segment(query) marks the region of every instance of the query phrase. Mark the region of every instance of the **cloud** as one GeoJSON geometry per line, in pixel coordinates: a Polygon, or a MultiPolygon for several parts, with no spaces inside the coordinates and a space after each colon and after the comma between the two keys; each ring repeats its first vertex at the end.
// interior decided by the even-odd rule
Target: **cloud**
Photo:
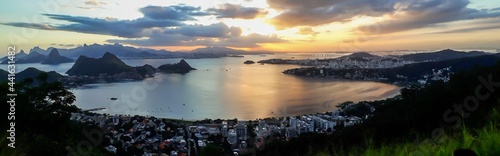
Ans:
{"type": "Polygon", "coordinates": [[[105,9],[105,8],[101,6],[106,5],[108,4],[105,2],[100,2],[96,0],[89,0],[84,2],[85,6],[76,6],[76,8],[88,10],[93,9],[105,9]]]}
{"type": "Polygon", "coordinates": [[[102,2],[101,2],[94,0],[88,0],[90,1],[85,1],[84,4],[94,6],[105,5],[108,3],[102,2]]]}
{"type": "Polygon", "coordinates": [[[231,35],[232,36],[237,36],[241,35],[241,28],[237,27],[228,27],[226,24],[222,23],[215,23],[217,24],[205,25],[196,24],[194,25],[186,25],[171,29],[167,29],[163,32],[169,34],[180,34],[185,36],[198,37],[227,37],[231,35]]]}
{"type": "Polygon", "coordinates": [[[258,44],[268,43],[282,43],[287,42],[287,41],[275,35],[262,35],[254,33],[253,33],[246,36],[232,37],[227,38],[214,43],[213,46],[217,46],[236,47],[248,47],[252,48],[261,46],[258,44]]]}
{"type": "Polygon", "coordinates": [[[46,30],[59,30],[75,32],[94,34],[112,35],[114,36],[132,38],[138,38],[143,37],[148,35],[148,28],[163,27],[170,27],[183,25],[180,21],[170,20],[156,20],[148,18],[140,18],[133,20],[117,20],[109,17],[104,19],[86,17],[76,16],[63,15],[51,14],[42,14],[52,19],[70,22],[73,24],[50,25],[46,24],[18,23],[2,23],[3,25],[7,25],[19,27],[23,27],[46,30]]]}
{"type": "Polygon", "coordinates": [[[470,0],[428,0],[424,1],[404,0],[373,0],[369,1],[363,0],[339,0],[335,1],[329,0],[303,1],[299,0],[267,0],[268,4],[273,8],[282,12],[278,15],[269,21],[279,29],[283,29],[300,26],[317,26],[337,22],[341,23],[350,21],[357,17],[363,16],[374,17],[388,16],[385,20],[378,21],[374,24],[363,26],[357,30],[367,33],[389,33],[421,28],[436,24],[462,20],[476,19],[496,17],[500,17],[500,12],[494,11],[497,9],[487,10],[479,10],[468,7],[470,0]]]}
{"type": "Polygon", "coordinates": [[[432,26],[437,24],[465,20],[480,19],[500,17],[500,12],[497,12],[489,10],[479,10],[466,7],[471,3],[467,0],[433,0],[431,1],[409,1],[406,3],[401,3],[399,8],[396,11],[392,19],[382,21],[360,28],[359,30],[366,33],[390,33],[415,29],[432,26]],[[365,29],[367,28],[376,28],[374,29],[365,29]],[[377,30],[375,31],[369,31],[371,30],[377,30]]]}
{"type": "Polygon", "coordinates": [[[198,45],[196,38],[197,37],[192,37],[186,36],[179,34],[170,34],[154,33],[146,39],[113,39],[107,40],[107,42],[112,43],[124,43],[133,45],[144,46],[187,46],[198,45]]]}
{"type": "Polygon", "coordinates": [[[313,31],[311,27],[302,27],[300,28],[299,29],[298,34],[301,35],[310,35],[315,36],[320,33],[313,31]]]}
{"type": "MultiPolygon", "coordinates": [[[[52,24],[14,23],[0,23],[0,24],[18,27],[22,27],[46,30],[55,30],[93,34],[111,35],[112,36],[121,37],[121,39],[113,39],[107,41],[114,43],[124,43],[142,46],[190,46],[194,45],[215,46],[246,47],[257,47],[264,43],[268,43],[287,42],[276,35],[268,35],[250,34],[246,36],[241,36],[243,30],[239,27],[229,26],[221,22],[208,25],[194,24],[186,24],[186,22],[196,20],[195,17],[200,16],[211,16],[216,14],[214,12],[202,11],[200,7],[195,7],[183,5],[174,5],[170,6],[147,6],[138,10],[145,16],[131,20],[122,20],[111,17],[99,18],[53,14],[41,14],[51,19],[64,22],[64,24],[52,24]]],[[[236,13],[226,13],[222,15],[223,12],[219,12],[222,17],[246,18],[251,16],[242,14],[250,13],[246,7],[236,13]]],[[[252,17],[257,15],[253,14],[252,17]]]]}
{"type": "Polygon", "coordinates": [[[233,18],[248,19],[252,19],[266,15],[267,13],[264,9],[253,7],[244,7],[240,5],[226,3],[220,5],[216,8],[211,8],[206,10],[210,12],[211,12],[217,16],[217,18],[233,18]]]}
{"type": "Polygon", "coordinates": [[[195,20],[194,16],[204,16],[209,15],[209,14],[203,11],[202,12],[200,7],[196,7],[184,5],[173,5],[171,6],[149,6],[139,9],[140,12],[144,14],[145,17],[148,17],[152,19],[161,20],[171,20],[184,21],[195,20]]]}
{"type": "Polygon", "coordinates": [[[378,16],[388,12],[392,11],[393,5],[392,0],[373,0],[369,1],[363,0],[335,0],[337,1],[327,0],[304,1],[298,0],[267,0],[268,4],[273,8],[282,12],[278,15],[269,21],[279,29],[281,29],[299,26],[315,26],[332,23],[333,22],[346,22],[351,20],[355,17],[362,15],[374,16],[378,16]]]}
{"type": "Polygon", "coordinates": [[[77,6],[77,8],[82,9],[86,9],[86,10],[90,9],[94,9],[91,7],[87,7],[77,6]]]}
{"type": "Polygon", "coordinates": [[[82,46],[78,44],[79,45],[75,44],[61,44],[53,43],[49,45],[56,46],[65,47],[69,47],[82,46]]]}
{"type": "Polygon", "coordinates": [[[246,36],[229,36],[225,38],[218,38],[214,37],[208,38],[203,38],[192,36],[187,36],[180,34],[156,33],[146,39],[115,39],[107,40],[107,42],[114,43],[123,43],[135,45],[140,46],[195,46],[199,45],[208,46],[216,46],[239,47],[244,47],[248,48],[259,47],[259,44],[268,43],[277,43],[288,42],[282,39],[275,35],[270,35],[250,34],[246,36]]]}
{"type": "Polygon", "coordinates": [[[16,22],[13,22],[9,23],[0,23],[0,24],[5,25],[17,27],[21,27],[37,29],[46,30],[55,30],[57,29],[52,26],[47,24],[28,23],[16,22]]]}
{"type": "Polygon", "coordinates": [[[430,34],[439,34],[456,33],[462,33],[478,31],[494,29],[500,29],[500,25],[488,25],[486,26],[479,26],[467,28],[455,29],[451,30],[443,31],[432,33],[430,34]]]}

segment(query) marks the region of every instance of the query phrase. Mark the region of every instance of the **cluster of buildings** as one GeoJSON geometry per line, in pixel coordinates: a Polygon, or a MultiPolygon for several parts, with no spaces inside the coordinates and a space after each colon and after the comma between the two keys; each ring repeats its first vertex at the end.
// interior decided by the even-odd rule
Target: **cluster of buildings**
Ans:
{"type": "Polygon", "coordinates": [[[81,85],[89,83],[96,83],[110,81],[115,81],[136,80],[142,80],[145,78],[154,77],[154,75],[152,74],[147,74],[144,76],[134,71],[130,72],[125,72],[119,73],[112,75],[102,74],[102,73],[97,76],[90,76],[86,75],[78,76],[67,76],[60,79],[60,81],[67,85],[68,86],[72,86],[81,85]]]}
{"type": "Polygon", "coordinates": [[[342,116],[339,110],[336,110],[329,113],[325,113],[310,115],[306,115],[294,117],[287,117],[279,118],[272,120],[267,119],[257,120],[258,124],[259,125],[255,127],[255,131],[258,137],[265,137],[272,134],[279,137],[279,138],[288,139],[295,137],[297,137],[301,134],[306,133],[327,133],[332,132],[336,130],[336,128],[350,126],[357,124],[362,122],[362,118],[354,116],[342,116]]]}
{"type": "Polygon", "coordinates": [[[315,64],[315,66],[321,66],[329,68],[338,69],[385,69],[398,67],[413,63],[415,62],[409,61],[408,61],[400,59],[388,59],[376,58],[378,59],[363,60],[365,61],[346,59],[332,59],[325,63],[315,64]]]}
{"type": "Polygon", "coordinates": [[[143,155],[147,156],[158,155],[165,155],[174,156],[189,155],[189,147],[195,147],[194,144],[189,144],[188,134],[182,126],[177,124],[167,122],[161,119],[157,119],[153,117],[146,117],[136,116],[132,117],[128,116],[113,116],[98,114],[73,113],[71,119],[99,127],[102,133],[103,138],[99,145],[103,145],[106,150],[110,153],[118,155],[122,155],[125,153],[135,155],[143,155]]]}
{"type": "Polygon", "coordinates": [[[309,66],[323,67],[327,68],[338,69],[382,69],[393,68],[402,66],[416,62],[404,60],[400,58],[390,57],[381,57],[359,58],[345,58],[323,59],[310,59],[296,60],[276,59],[272,59],[259,61],[259,63],[280,64],[295,64],[309,66]]]}
{"type": "Polygon", "coordinates": [[[451,71],[451,67],[445,67],[447,68],[437,69],[432,69],[432,73],[427,74],[423,75],[421,79],[418,80],[418,83],[422,84],[422,85],[426,84],[430,81],[440,81],[440,80],[444,82],[448,82],[449,81],[451,76],[454,73],[451,71]]]}
{"type": "Polygon", "coordinates": [[[272,137],[275,139],[287,140],[296,137],[304,133],[329,133],[334,131],[340,126],[350,126],[362,122],[361,118],[353,116],[342,116],[340,110],[336,110],[331,112],[319,114],[290,117],[258,119],[253,121],[243,121],[225,120],[205,122],[174,122],[163,119],[158,119],[153,117],[108,115],[84,113],[73,113],[71,119],[99,127],[103,133],[103,140],[101,144],[109,152],[113,154],[120,155],[124,153],[140,155],[167,155],[171,156],[190,155],[199,155],[202,149],[210,144],[218,146],[236,155],[247,152],[249,148],[259,147],[265,144],[266,138],[272,137]]]}

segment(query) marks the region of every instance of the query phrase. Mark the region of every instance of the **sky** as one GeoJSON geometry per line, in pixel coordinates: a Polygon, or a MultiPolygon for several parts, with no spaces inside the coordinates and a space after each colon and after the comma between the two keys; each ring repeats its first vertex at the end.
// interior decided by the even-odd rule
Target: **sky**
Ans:
{"type": "Polygon", "coordinates": [[[15,45],[19,49],[28,50],[35,46],[65,48],[72,48],[86,44],[109,44],[118,43],[129,46],[176,51],[186,51],[209,46],[216,46],[253,51],[292,52],[376,51],[399,50],[435,50],[448,48],[457,49],[500,49],[500,1],[496,0],[218,0],[100,0],[26,0],[22,1],[5,1],[0,7],[0,27],[2,48],[15,45]]]}

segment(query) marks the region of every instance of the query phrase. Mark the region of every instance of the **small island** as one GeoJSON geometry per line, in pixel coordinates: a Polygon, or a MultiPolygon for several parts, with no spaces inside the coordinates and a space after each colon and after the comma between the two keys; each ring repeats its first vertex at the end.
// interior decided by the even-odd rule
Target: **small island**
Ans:
{"type": "Polygon", "coordinates": [[[251,60],[248,60],[243,63],[245,64],[254,64],[255,62],[251,60]]]}
{"type": "Polygon", "coordinates": [[[158,67],[158,71],[164,73],[173,73],[184,74],[189,72],[192,70],[196,70],[196,69],[192,67],[183,59],[181,59],[179,63],[173,64],[165,64],[158,67]]]}
{"type": "Polygon", "coordinates": [[[132,67],[126,64],[116,56],[111,53],[107,52],[100,58],[90,58],[86,56],[80,56],[72,67],[66,72],[69,76],[84,77],[97,77],[117,79],[126,79],[141,80],[147,77],[152,77],[156,71],[153,66],[147,65],[136,67],[132,67]]]}
{"type": "MultiPolygon", "coordinates": [[[[142,80],[146,78],[153,77],[155,76],[157,72],[170,73],[178,73],[183,74],[196,69],[191,67],[186,61],[182,59],[179,63],[173,64],[166,64],[156,68],[152,66],[147,64],[140,66],[133,67],[126,64],[114,54],[107,52],[100,58],[92,58],[85,56],[80,56],[72,67],[65,73],[70,76],[62,76],[57,79],[67,86],[72,87],[76,87],[84,84],[95,83],[109,82],[126,81],[131,81],[142,80]]],[[[111,100],[116,100],[115,98],[111,98],[111,100]]]]}

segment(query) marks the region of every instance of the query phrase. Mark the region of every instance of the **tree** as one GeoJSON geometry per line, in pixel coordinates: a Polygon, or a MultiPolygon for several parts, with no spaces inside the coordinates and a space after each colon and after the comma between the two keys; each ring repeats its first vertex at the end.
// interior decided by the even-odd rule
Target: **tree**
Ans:
{"type": "MultiPolygon", "coordinates": [[[[72,92],[65,89],[61,82],[57,82],[51,83],[47,83],[47,79],[48,77],[47,73],[41,73],[36,79],[40,82],[39,86],[35,87],[25,87],[21,90],[24,90],[26,94],[30,95],[28,102],[34,106],[35,110],[50,113],[62,118],[68,118],[72,112],[77,112],[78,109],[73,103],[76,99],[72,92]]],[[[27,82],[33,81],[28,79],[27,82]]]]}
{"type": "Polygon", "coordinates": [[[223,148],[220,147],[216,145],[210,144],[207,145],[207,146],[202,149],[200,155],[203,156],[220,156],[224,155],[224,151],[223,148]]]}
{"type": "Polygon", "coordinates": [[[338,108],[343,109],[350,105],[354,104],[354,102],[350,101],[345,102],[341,103],[336,106],[338,108]]]}
{"type": "MultiPolygon", "coordinates": [[[[24,80],[16,83],[14,87],[17,95],[15,98],[15,110],[16,116],[15,120],[16,126],[16,145],[18,145],[15,149],[7,148],[0,149],[0,153],[8,155],[68,155],[67,147],[75,149],[78,143],[86,138],[82,132],[85,129],[89,129],[94,128],[86,126],[75,121],[70,120],[70,114],[79,110],[73,103],[76,97],[59,82],[47,83],[48,76],[46,73],[42,73],[34,80],[30,78],[24,80]]],[[[0,83],[0,94],[6,95],[10,86],[5,82],[0,83]]],[[[99,155],[102,155],[100,148],[94,148],[87,152],[99,155]]],[[[1,100],[6,101],[10,98],[2,95],[1,100]]],[[[0,132],[2,139],[7,134],[4,132],[0,132]]],[[[0,144],[4,145],[6,140],[1,140],[0,144]]],[[[9,109],[1,109],[2,112],[9,109]]]]}

